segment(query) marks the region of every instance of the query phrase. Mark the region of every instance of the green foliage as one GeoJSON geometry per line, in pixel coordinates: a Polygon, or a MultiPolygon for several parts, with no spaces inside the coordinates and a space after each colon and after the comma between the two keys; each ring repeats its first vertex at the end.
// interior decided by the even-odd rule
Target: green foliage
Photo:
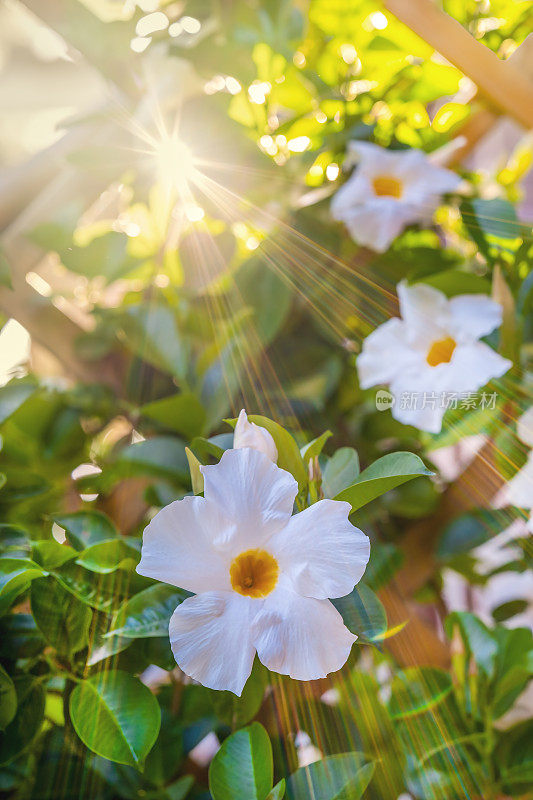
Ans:
{"type": "Polygon", "coordinates": [[[272,751],[268,736],[264,728],[258,723],[253,723],[248,727],[244,728],[231,735],[224,743],[212,762],[209,771],[209,786],[214,800],[232,800],[236,797],[246,797],[252,800],[265,800],[272,788],[273,780],[272,751]]]}
{"type": "Polygon", "coordinates": [[[113,761],[142,768],[146,758],[158,735],[160,726],[160,711],[157,701],[146,687],[136,678],[122,671],[118,671],[111,673],[94,675],[78,684],[71,695],[69,706],[72,723],[79,737],[90,750],[113,761]]]}
{"type": "Polygon", "coordinates": [[[336,494],[335,499],[349,502],[354,512],[386,492],[397,487],[414,478],[425,475],[430,477],[433,473],[427,469],[419,457],[411,453],[403,452],[386,455],[379,459],[358,475],[354,484],[336,494]]]}

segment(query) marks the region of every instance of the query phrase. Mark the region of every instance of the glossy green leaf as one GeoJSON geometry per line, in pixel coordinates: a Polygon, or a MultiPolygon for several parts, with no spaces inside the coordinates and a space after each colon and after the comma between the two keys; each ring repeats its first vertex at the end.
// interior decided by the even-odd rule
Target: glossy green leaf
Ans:
{"type": "Polygon", "coordinates": [[[47,570],[51,570],[59,567],[68,561],[73,560],[77,554],[75,550],[65,544],[61,544],[53,539],[47,540],[40,540],[32,542],[32,553],[34,561],[47,570]]]}
{"type": "Polygon", "coordinates": [[[119,635],[125,638],[168,637],[170,618],[179,604],[189,596],[188,592],[166,584],[158,583],[138,593],[128,600],[118,612],[114,621],[113,630],[108,633],[107,637],[119,635]]]}
{"type": "Polygon", "coordinates": [[[287,800],[308,800],[309,796],[318,800],[358,800],[363,794],[371,779],[374,769],[374,764],[369,762],[364,753],[350,752],[337,755],[333,755],[299,769],[288,778],[287,785],[287,800]]]}
{"type": "Polygon", "coordinates": [[[2,557],[0,560],[0,609],[6,610],[16,597],[29,588],[32,580],[47,575],[46,571],[30,559],[22,558],[14,558],[2,557]]]}
{"type": "Polygon", "coordinates": [[[138,548],[122,537],[111,541],[99,542],[92,545],[81,552],[76,560],[76,563],[93,572],[104,574],[112,573],[117,569],[130,570],[134,569],[139,560],[140,556],[138,548]]]}
{"type": "Polygon", "coordinates": [[[88,511],[81,511],[63,515],[54,515],[54,521],[60,526],[65,529],[66,537],[69,543],[77,550],[82,550],[96,543],[113,539],[119,535],[112,521],[102,512],[94,510],[88,511]]]}
{"type": "Polygon", "coordinates": [[[14,681],[17,698],[17,711],[11,722],[0,735],[0,765],[12,760],[27,747],[37,734],[41,726],[43,720],[45,699],[43,687],[30,676],[19,676],[14,681]]]}
{"type": "Polygon", "coordinates": [[[323,481],[322,486],[324,493],[327,498],[333,498],[356,481],[360,472],[359,458],[357,452],[354,448],[344,447],[336,451],[334,455],[327,462],[323,472],[323,481]]]}
{"type": "Polygon", "coordinates": [[[19,658],[33,658],[43,650],[46,643],[37,627],[31,614],[18,613],[5,616],[0,620],[0,657],[8,659],[19,658]]]}
{"type": "Polygon", "coordinates": [[[58,652],[70,656],[84,648],[88,642],[92,614],[89,607],[76,598],[59,584],[54,576],[48,576],[34,581],[31,588],[31,608],[36,623],[45,638],[58,652]]]}
{"type": "Polygon", "coordinates": [[[122,671],[100,673],[80,682],[73,691],[70,700],[70,714],[73,725],[79,737],[90,750],[112,761],[141,768],[158,735],[161,721],[158,702],[147,687],[136,678],[122,671]]]}
{"type": "Polygon", "coordinates": [[[158,477],[182,484],[187,484],[189,479],[188,463],[183,442],[176,437],[166,436],[158,436],[130,445],[122,450],[117,460],[117,465],[128,475],[144,475],[158,477]]]}
{"type": "Polygon", "coordinates": [[[473,614],[468,612],[454,612],[446,618],[445,625],[448,636],[452,637],[454,627],[457,626],[463,640],[468,655],[473,656],[478,667],[488,676],[492,676],[495,668],[495,663],[498,647],[492,632],[486,627],[482,621],[473,614]]]}
{"type": "Polygon", "coordinates": [[[389,704],[390,715],[395,719],[400,719],[422,713],[438,704],[448,695],[452,688],[452,679],[450,673],[433,667],[412,667],[396,673],[393,680],[391,690],[391,698],[389,704]]]}
{"type": "Polygon", "coordinates": [[[204,478],[200,469],[201,463],[192,451],[186,446],[185,451],[189,466],[191,481],[193,492],[196,496],[204,492],[204,478]]]}
{"type": "Polygon", "coordinates": [[[412,479],[422,475],[431,476],[432,472],[426,468],[422,461],[417,455],[407,452],[398,452],[383,456],[362,472],[351,486],[337,494],[334,499],[350,502],[353,512],[390,490],[412,479]]]}
{"type": "Polygon", "coordinates": [[[139,409],[142,415],[158,423],[163,427],[184,436],[189,439],[202,435],[206,419],[206,412],[198,397],[191,393],[183,393],[174,395],[145,404],[139,409]]]}
{"type": "Polygon", "coordinates": [[[25,379],[21,380],[15,379],[0,388],[0,425],[17,411],[36,390],[36,384],[25,379]]]}
{"type": "Polygon", "coordinates": [[[0,731],[3,731],[10,724],[14,717],[17,709],[17,696],[15,686],[11,678],[4,668],[0,664],[0,731]]]}
{"type": "Polygon", "coordinates": [[[263,702],[267,681],[264,668],[256,657],[251,674],[247,681],[240,697],[229,691],[212,691],[213,707],[218,718],[233,729],[246,725],[257,713],[263,702]]]}
{"type": "Polygon", "coordinates": [[[272,788],[273,780],[273,768],[272,749],[268,735],[265,730],[259,723],[255,722],[231,735],[224,742],[211,763],[209,770],[209,787],[214,800],[234,800],[239,797],[248,800],[264,800],[272,788]]]}
{"type": "Polygon", "coordinates": [[[360,582],[349,595],[331,600],[343,618],[345,624],[349,630],[356,634],[361,642],[368,641],[379,641],[387,629],[387,618],[385,610],[380,600],[370,588],[360,582]]]}
{"type": "Polygon", "coordinates": [[[53,572],[58,581],[70,592],[84,603],[101,611],[109,612],[114,611],[121,600],[121,588],[113,574],[96,577],[94,573],[72,562],[68,562],[59,569],[53,572]]]}
{"type": "Polygon", "coordinates": [[[331,431],[328,430],[303,447],[301,449],[301,454],[305,464],[311,460],[320,455],[328,439],[333,435],[331,431]]]}
{"type": "Polygon", "coordinates": [[[266,798],[266,800],[281,800],[285,796],[286,786],[286,781],[282,778],[273,788],[269,793],[266,798]]]}
{"type": "Polygon", "coordinates": [[[162,305],[139,305],[127,307],[123,316],[123,326],[129,347],[144,360],[172,375],[181,378],[186,377],[188,366],[188,347],[176,323],[176,317],[173,311],[169,307],[162,305]]]}

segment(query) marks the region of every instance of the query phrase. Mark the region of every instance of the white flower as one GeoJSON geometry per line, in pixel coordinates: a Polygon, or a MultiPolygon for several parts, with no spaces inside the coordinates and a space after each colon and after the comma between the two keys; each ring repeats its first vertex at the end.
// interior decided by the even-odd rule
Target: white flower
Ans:
{"type": "Polygon", "coordinates": [[[188,496],[167,506],[156,515],[144,532],[141,562],[136,569],[140,574],[172,584],[194,593],[176,608],[169,625],[171,646],[178,665],[189,676],[212,689],[229,690],[240,696],[251,669],[256,651],[265,667],[300,680],[315,680],[344,666],[356,637],[345,626],[341,616],[327,597],[340,597],[350,592],[363,575],[370,554],[369,538],[349,523],[350,504],[326,499],[291,517],[293,503],[299,487],[293,477],[255,449],[226,450],[218,465],[201,467],[205,481],[205,498],[188,496]]]}
{"type": "MultiPolygon", "coordinates": [[[[529,454],[527,462],[509,482],[507,486],[509,502],[519,507],[533,509],[533,449],[529,454]]],[[[533,405],[519,419],[517,425],[517,435],[523,442],[533,448],[533,405]]],[[[533,532],[533,514],[530,518],[528,527],[533,532]]]]}
{"type": "Polygon", "coordinates": [[[363,389],[380,384],[388,384],[395,400],[391,413],[399,421],[433,433],[440,432],[446,407],[445,399],[451,394],[460,399],[461,395],[476,391],[493,378],[502,376],[513,364],[478,339],[491,332],[501,324],[502,310],[500,305],[483,295],[462,295],[447,299],[443,293],[423,283],[409,286],[402,282],[397,286],[401,318],[392,318],[380,326],[367,337],[357,361],[360,384],[363,389]]]}
{"type": "Polygon", "coordinates": [[[263,452],[269,459],[275,463],[277,462],[278,452],[272,435],[264,428],[254,423],[249,421],[245,410],[241,409],[235,428],[233,444],[235,449],[250,448],[263,452]]]}
{"type": "Polygon", "coordinates": [[[355,171],[335,195],[331,204],[331,212],[334,219],[345,223],[353,239],[360,244],[379,252],[384,252],[405,227],[416,222],[425,224],[430,222],[443,194],[455,191],[462,180],[455,173],[434,165],[422,151],[416,150],[392,151],[367,142],[350,142],[350,149],[359,162],[355,171]]]}

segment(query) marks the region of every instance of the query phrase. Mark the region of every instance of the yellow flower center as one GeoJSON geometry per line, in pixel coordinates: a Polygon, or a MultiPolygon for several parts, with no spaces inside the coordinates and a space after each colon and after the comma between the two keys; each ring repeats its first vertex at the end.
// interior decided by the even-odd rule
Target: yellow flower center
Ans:
{"type": "Polygon", "coordinates": [[[276,559],[263,549],[250,549],[239,554],[232,562],[230,568],[230,578],[233,589],[239,594],[255,598],[264,597],[271,593],[277,583],[279,571],[276,559]]]}
{"type": "Polygon", "coordinates": [[[388,196],[397,198],[401,198],[403,191],[403,185],[401,181],[394,177],[389,175],[381,175],[374,178],[372,182],[374,191],[377,196],[388,196]]]}
{"type": "Polygon", "coordinates": [[[436,366],[442,363],[446,363],[450,362],[457,343],[450,337],[446,337],[446,338],[432,342],[426,358],[427,362],[430,366],[436,366]]]}

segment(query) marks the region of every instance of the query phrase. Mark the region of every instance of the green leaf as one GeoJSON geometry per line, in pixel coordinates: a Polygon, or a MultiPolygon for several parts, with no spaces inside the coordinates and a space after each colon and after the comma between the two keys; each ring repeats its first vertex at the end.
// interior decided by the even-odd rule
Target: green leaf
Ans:
{"type": "Polygon", "coordinates": [[[476,274],[457,269],[450,269],[423,278],[423,283],[429,285],[442,292],[449,298],[462,294],[490,294],[491,288],[491,284],[487,279],[476,274]]]}
{"type": "Polygon", "coordinates": [[[134,569],[139,560],[139,555],[138,548],[129,542],[124,538],[118,538],[111,541],[101,542],[94,544],[82,551],[76,560],[76,563],[93,572],[104,574],[112,573],[117,569],[130,570],[134,569]]]}
{"type": "Polygon", "coordinates": [[[209,770],[209,787],[214,800],[234,800],[239,797],[248,800],[264,800],[272,788],[273,778],[273,761],[271,744],[267,733],[260,723],[255,722],[248,727],[241,729],[226,739],[212,761],[209,770]]]}
{"type": "Polygon", "coordinates": [[[144,360],[152,364],[165,372],[182,379],[186,378],[189,363],[188,348],[177,326],[174,312],[164,305],[140,304],[126,308],[122,320],[128,346],[144,360]]]}
{"type": "Polygon", "coordinates": [[[17,696],[15,686],[11,678],[4,668],[0,664],[0,731],[4,731],[6,727],[10,724],[14,717],[17,709],[17,696]]]}
{"type": "Polygon", "coordinates": [[[162,583],[158,583],[138,593],[128,600],[118,611],[114,621],[113,629],[106,634],[106,638],[119,635],[125,638],[131,638],[168,637],[170,618],[177,607],[182,602],[189,596],[188,592],[162,583]]]}
{"type": "Polygon", "coordinates": [[[61,544],[53,539],[49,540],[40,540],[32,542],[32,553],[34,561],[47,570],[55,569],[61,566],[68,561],[74,559],[78,553],[66,544],[61,544]]]}
{"type": "Polygon", "coordinates": [[[355,752],[333,755],[299,769],[288,778],[287,785],[287,794],[288,800],[307,800],[311,797],[321,800],[357,800],[362,796],[372,777],[374,769],[374,764],[369,762],[364,753],[355,752]]]}
{"type": "MultiPolygon", "coordinates": [[[[191,775],[185,775],[165,787],[163,797],[162,795],[162,800],[183,800],[187,795],[193,786],[194,784],[194,777],[191,775]]],[[[154,800],[159,800],[160,795],[158,791],[156,798],[154,795],[154,800]]]]}
{"type": "Polygon", "coordinates": [[[127,254],[126,247],[129,239],[125,234],[114,231],[109,231],[93,239],[86,246],[82,247],[71,244],[68,248],[62,249],[60,253],[62,263],[67,269],[90,278],[98,276],[105,276],[111,282],[133,269],[140,262],[127,254]]]}
{"type": "Polygon", "coordinates": [[[148,475],[166,479],[181,485],[188,483],[189,477],[188,461],[186,456],[184,443],[176,437],[166,436],[158,436],[132,444],[122,450],[117,460],[117,464],[126,468],[128,475],[148,475]]]}
{"type": "Polygon", "coordinates": [[[65,530],[67,539],[72,546],[77,550],[84,550],[88,547],[99,542],[111,540],[117,537],[118,533],[112,521],[103,512],[94,510],[89,511],[81,511],[63,515],[54,515],[53,520],[65,530]]]}
{"type": "Polygon", "coordinates": [[[367,641],[372,642],[380,640],[387,630],[387,619],[385,610],[380,600],[369,587],[360,582],[349,595],[331,600],[341,615],[346,626],[351,632],[356,634],[361,642],[367,641]]]}
{"type": "Polygon", "coordinates": [[[29,382],[28,379],[15,379],[0,388],[0,425],[4,422],[22,406],[31,395],[35,393],[37,387],[34,382],[29,382]]]}
{"type": "Polygon", "coordinates": [[[35,622],[48,642],[60,653],[70,656],[84,648],[88,643],[92,614],[89,608],[61,586],[53,576],[48,576],[34,581],[31,588],[31,607],[35,622]]]}
{"type": "Polygon", "coordinates": [[[0,735],[0,764],[4,764],[18,756],[30,743],[35,737],[40,729],[44,714],[45,697],[43,687],[30,676],[20,676],[13,680],[17,697],[17,711],[12,721],[0,735]]]}
{"type": "Polygon", "coordinates": [[[212,691],[213,706],[216,714],[219,719],[234,729],[244,726],[256,715],[263,701],[266,683],[265,669],[257,658],[253,666],[252,672],[246,683],[241,696],[237,697],[233,692],[225,691],[212,691]]]}
{"type": "Polygon", "coordinates": [[[466,513],[453,520],[446,526],[441,535],[438,544],[436,553],[439,558],[446,560],[468,552],[491,538],[492,533],[486,521],[478,513],[466,513]]]}
{"type": "Polygon", "coordinates": [[[197,495],[203,494],[204,490],[204,477],[200,469],[201,463],[190,449],[186,446],[185,451],[189,466],[192,488],[194,494],[197,495]]]}
{"type": "Polygon", "coordinates": [[[324,446],[329,438],[333,435],[331,431],[327,430],[322,434],[306,445],[301,450],[301,455],[303,460],[306,464],[313,459],[321,454],[324,446]]]}
{"type": "Polygon", "coordinates": [[[29,559],[23,558],[12,558],[2,557],[0,560],[0,609],[2,614],[20,594],[28,589],[32,581],[47,574],[39,565],[29,559]]]}
{"type": "Polygon", "coordinates": [[[105,575],[98,578],[90,571],[71,562],[67,562],[59,569],[54,571],[53,573],[62,586],[83,602],[92,607],[105,612],[111,612],[120,601],[121,593],[114,575],[105,575]]]}
{"type": "MultiPolygon", "coordinates": [[[[297,444],[293,437],[287,430],[277,423],[270,419],[261,415],[251,414],[248,417],[249,421],[265,428],[273,437],[278,453],[278,466],[283,469],[291,473],[298,482],[300,491],[302,491],[307,486],[308,478],[305,466],[297,444]]],[[[225,420],[234,427],[237,419],[225,420]]]]}
{"type": "Polygon", "coordinates": [[[144,405],[139,409],[142,415],[158,423],[165,428],[176,432],[190,439],[202,435],[206,420],[206,412],[199,398],[193,392],[173,395],[144,405]]]}
{"type": "Polygon", "coordinates": [[[31,614],[16,613],[6,616],[0,620],[0,657],[8,659],[33,658],[45,648],[45,641],[37,627],[31,614]]]}
{"type": "Polygon", "coordinates": [[[360,471],[359,459],[356,449],[349,447],[339,448],[335,453],[328,461],[324,469],[322,486],[324,493],[327,498],[333,498],[343,490],[352,485],[358,478],[360,471]]]}
{"type": "Polygon", "coordinates": [[[448,695],[452,688],[452,682],[451,675],[446,671],[430,667],[412,667],[396,673],[392,683],[389,710],[393,719],[400,719],[416,715],[424,712],[438,704],[448,695]]]}
{"type": "Polygon", "coordinates": [[[448,637],[452,638],[454,626],[458,627],[468,655],[473,657],[479,668],[489,677],[493,675],[495,667],[495,661],[498,649],[497,643],[492,633],[474,614],[467,612],[454,612],[446,618],[445,626],[448,637]]]}
{"type": "Polygon", "coordinates": [[[465,201],[461,204],[461,211],[465,224],[475,241],[478,241],[480,235],[510,240],[517,238],[521,235],[521,225],[517,218],[514,206],[506,200],[495,198],[489,200],[478,198],[465,201]]]}
{"type": "Polygon", "coordinates": [[[432,476],[432,472],[426,468],[422,461],[417,455],[407,452],[398,452],[383,456],[362,472],[354,483],[343,491],[336,495],[334,499],[346,501],[350,503],[354,511],[390,490],[420,475],[432,476]]]}
{"type": "Polygon", "coordinates": [[[285,795],[286,788],[286,784],[285,779],[282,778],[273,788],[269,793],[266,798],[266,800],[281,800],[285,795]]]}
{"type": "Polygon", "coordinates": [[[70,716],[76,732],[85,745],[92,751],[112,761],[142,768],[146,757],[156,740],[159,732],[161,717],[158,702],[149,689],[136,678],[119,670],[114,672],[106,672],[95,675],[79,683],[74,690],[70,699],[70,716]]]}

